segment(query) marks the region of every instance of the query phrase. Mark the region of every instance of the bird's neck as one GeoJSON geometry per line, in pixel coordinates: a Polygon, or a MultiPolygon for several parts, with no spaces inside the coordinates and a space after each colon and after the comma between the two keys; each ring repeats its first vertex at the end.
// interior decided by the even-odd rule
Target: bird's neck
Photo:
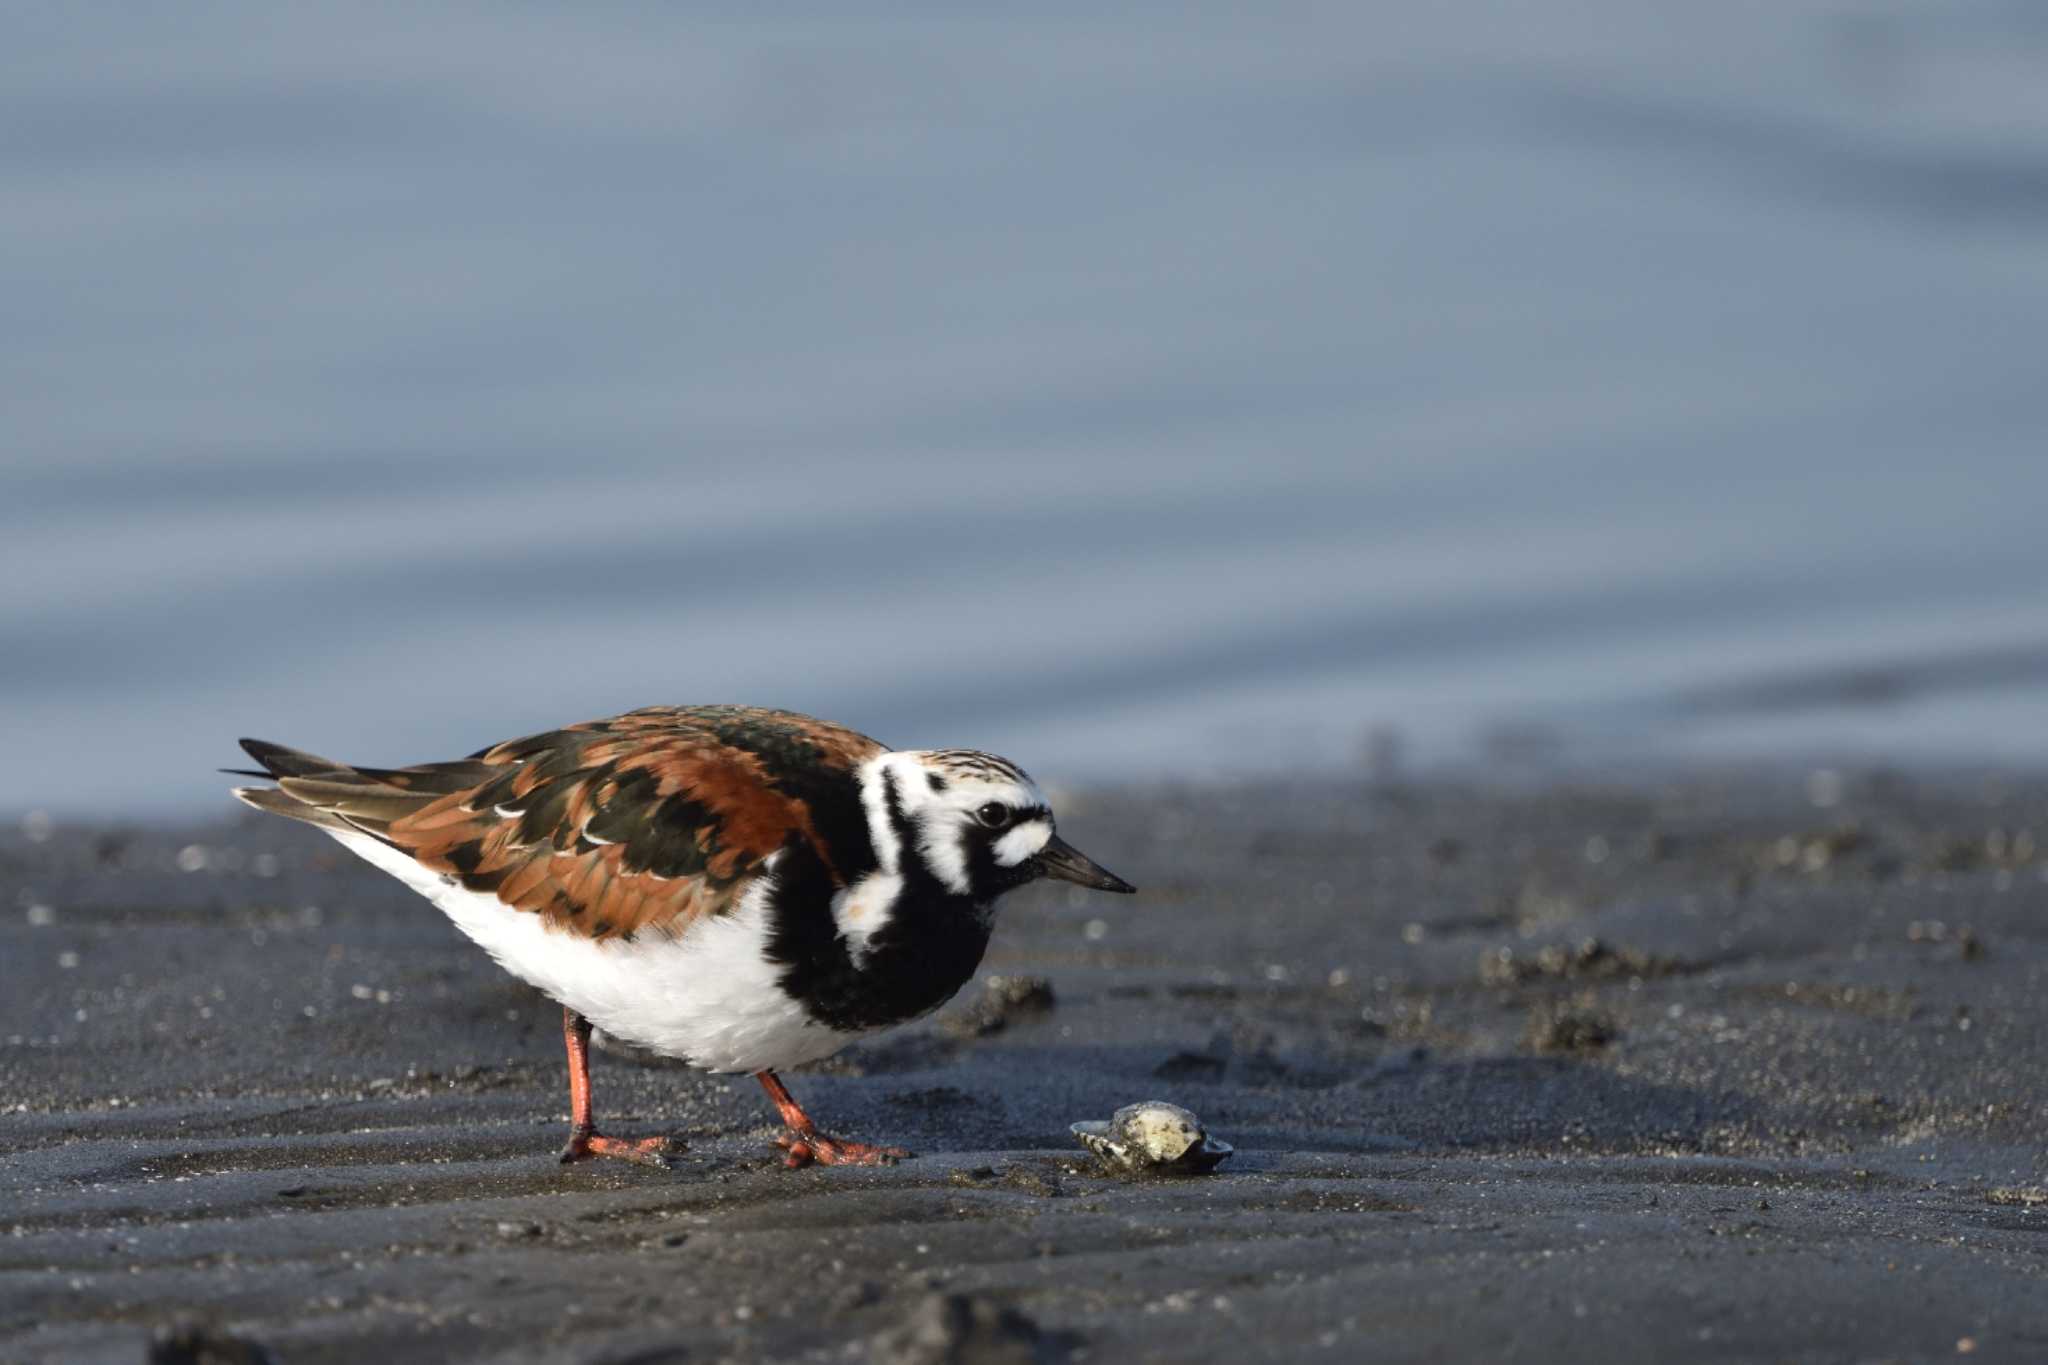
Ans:
{"type": "Polygon", "coordinates": [[[880,811],[881,828],[871,815],[870,833],[877,853],[877,868],[834,898],[835,915],[851,969],[871,993],[905,1018],[924,1013],[947,1000],[972,976],[986,948],[992,926],[993,896],[972,891],[964,865],[934,865],[930,843],[904,808],[897,776],[882,768],[876,783],[882,798],[869,807],[880,811]]]}
{"type": "Polygon", "coordinates": [[[768,955],[782,965],[781,985],[820,1022],[845,1031],[861,1031],[898,1023],[931,1011],[957,992],[977,969],[990,935],[989,904],[947,892],[926,877],[882,878],[878,873],[836,890],[826,881],[823,864],[799,859],[781,868],[771,901],[773,930],[768,955]],[[887,899],[865,902],[860,897],[886,891],[887,899]]]}
{"type": "Polygon", "coordinates": [[[859,771],[861,800],[875,861],[875,876],[899,879],[905,896],[925,901],[937,895],[972,899],[974,890],[963,849],[934,836],[917,813],[931,797],[926,774],[913,754],[893,750],[870,759],[859,771]]]}
{"type": "Polygon", "coordinates": [[[890,753],[860,769],[860,792],[871,855],[831,872],[822,861],[797,848],[778,865],[771,900],[774,927],[769,956],[784,965],[782,985],[821,1022],[853,1032],[900,1022],[937,1008],[973,976],[989,940],[993,896],[972,894],[964,870],[935,866],[914,810],[920,795],[909,780],[924,781],[911,756],[890,753]]]}

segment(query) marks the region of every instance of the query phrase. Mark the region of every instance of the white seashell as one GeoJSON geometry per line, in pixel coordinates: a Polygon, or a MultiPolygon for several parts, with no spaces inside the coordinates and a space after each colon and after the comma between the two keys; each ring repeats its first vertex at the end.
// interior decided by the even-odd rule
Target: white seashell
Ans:
{"type": "Polygon", "coordinates": [[[1193,1174],[1209,1171],[1234,1152],[1229,1144],[1209,1139],[1194,1113],[1163,1101],[1147,1101],[1119,1108],[1109,1121],[1086,1121],[1073,1124],[1071,1130],[1082,1144],[1109,1164],[1134,1173],[1193,1174]]]}

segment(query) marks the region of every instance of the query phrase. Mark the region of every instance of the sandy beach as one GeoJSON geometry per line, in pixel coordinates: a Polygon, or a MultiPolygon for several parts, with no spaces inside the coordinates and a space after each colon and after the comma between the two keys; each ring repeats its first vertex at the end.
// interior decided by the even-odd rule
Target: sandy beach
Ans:
{"type": "Polygon", "coordinates": [[[1446,782],[1098,790],[1067,799],[1064,829],[1145,888],[1133,902],[1033,891],[1009,902],[982,977],[941,1013],[790,1079],[829,1127],[914,1148],[894,1169],[783,1171],[756,1086],[610,1050],[599,1056],[596,1095],[615,1132],[677,1134],[690,1146],[673,1171],[553,1161],[567,1112],[556,1014],[407,892],[304,831],[247,819],[160,830],[31,826],[6,834],[0,946],[0,1360],[400,1361],[1526,1359],[2036,1360],[2048,1351],[2048,991],[2048,782],[2009,777],[1747,772],[1487,793],[1446,782]],[[1211,1177],[1137,1183],[1103,1173],[1067,1127],[1149,1097],[1192,1108],[1237,1154],[1211,1177]]]}
{"type": "MultiPolygon", "coordinates": [[[[221,0],[200,6],[41,6],[8,27],[0,214],[0,547],[0,1365],[1080,1361],[2048,1362],[2048,383],[2048,19],[2013,0],[1429,6],[292,6],[221,0]],[[597,1041],[594,1094],[607,1132],[687,1143],[672,1169],[557,1161],[570,1106],[559,1014],[411,893],[316,834],[232,802],[237,735],[394,768],[657,703],[788,707],[910,750],[972,746],[1028,768],[1075,846],[1142,889],[1134,898],[1037,885],[1007,898],[980,974],[940,1011],[786,1079],[828,1133],[916,1152],[889,1169],[784,1169],[761,1088],[597,1041]],[[1199,1178],[1135,1181],[1102,1168],[1070,1130],[1146,1099],[1189,1108],[1234,1155],[1199,1178]]],[[[689,865],[711,831],[654,830],[689,865]]]]}

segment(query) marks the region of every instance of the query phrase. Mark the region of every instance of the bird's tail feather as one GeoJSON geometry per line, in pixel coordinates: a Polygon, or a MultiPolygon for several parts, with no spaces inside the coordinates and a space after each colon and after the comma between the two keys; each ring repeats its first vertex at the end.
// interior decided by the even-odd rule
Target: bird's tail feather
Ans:
{"type": "Polygon", "coordinates": [[[392,823],[445,797],[472,788],[494,772],[488,765],[469,760],[399,769],[358,768],[280,745],[245,737],[240,746],[262,766],[262,771],[242,770],[237,774],[272,778],[276,787],[239,787],[233,795],[253,807],[337,832],[360,832],[383,838],[392,823]]]}

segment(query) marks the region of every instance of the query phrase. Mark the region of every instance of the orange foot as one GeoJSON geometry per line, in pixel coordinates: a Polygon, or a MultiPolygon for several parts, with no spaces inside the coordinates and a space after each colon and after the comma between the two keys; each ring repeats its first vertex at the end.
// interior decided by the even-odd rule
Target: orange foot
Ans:
{"type": "Polygon", "coordinates": [[[558,1156],[559,1162],[566,1164],[598,1157],[611,1157],[666,1169],[671,1166],[670,1155],[687,1149],[685,1145],[676,1139],[660,1136],[637,1139],[621,1139],[599,1133],[592,1129],[574,1129],[558,1156]]]}
{"type": "Polygon", "coordinates": [[[786,1150],[785,1167],[796,1169],[815,1163],[822,1165],[889,1165],[913,1155],[910,1151],[899,1147],[881,1146],[835,1138],[813,1130],[787,1132],[776,1139],[776,1144],[786,1150]]]}

